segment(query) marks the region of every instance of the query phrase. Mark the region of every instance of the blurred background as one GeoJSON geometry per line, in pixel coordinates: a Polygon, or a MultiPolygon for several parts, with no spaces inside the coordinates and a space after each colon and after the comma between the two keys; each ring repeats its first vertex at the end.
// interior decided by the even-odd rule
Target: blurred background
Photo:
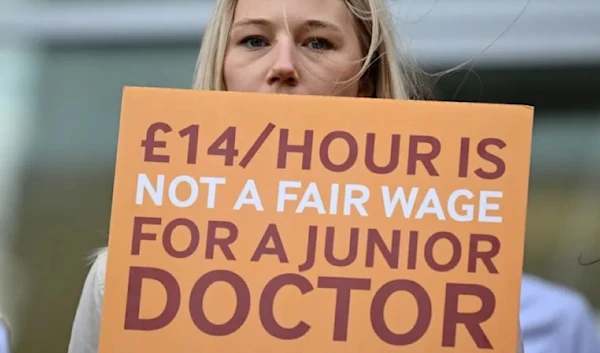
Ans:
{"type": "MultiPolygon", "coordinates": [[[[11,322],[16,334],[16,353],[66,353],[73,316],[88,267],[86,260],[91,251],[107,242],[122,86],[128,85],[190,88],[203,28],[213,4],[210,0],[117,1],[83,0],[0,0],[0,310],[11,322]]],[[[433,80],[437,100],[449,100],[529,104],[535,106],[535,119],[525,261],[525,270],[582,292],[595,307],[600,309],[600,265],[582,266],[578,261],[580,254],[586,262],[600,257],[600,0],[392,0],[394,15],[407,50],[428,73],[437,73],[467,63],[462,67],[433,80]]]]}

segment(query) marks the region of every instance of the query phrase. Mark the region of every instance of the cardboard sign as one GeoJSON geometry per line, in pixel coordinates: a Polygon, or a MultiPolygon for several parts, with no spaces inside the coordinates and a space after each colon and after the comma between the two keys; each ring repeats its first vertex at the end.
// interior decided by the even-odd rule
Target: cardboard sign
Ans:
{"type": "Polygon", "coordinates": [[[533,108],[523,106],[272,95],[147,88],[126,88],[124,92],[115,178],[100,353],[267,352],[383,353],[388,352],[515,352],[517,345],[520,282],[522,270],[533,116],[533,108]]]}

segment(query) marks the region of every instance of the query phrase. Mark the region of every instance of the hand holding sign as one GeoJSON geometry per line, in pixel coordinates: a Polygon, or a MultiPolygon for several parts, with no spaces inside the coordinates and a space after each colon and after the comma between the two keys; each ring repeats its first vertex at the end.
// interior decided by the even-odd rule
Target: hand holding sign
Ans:
{"type": "Polygon", "coordinates": [[[444,349],[502,352],[514,350],[516,342],[532,120],[532,109],[516,106],[302,97],[137,88],[125,89],[118,149],[101,348],[101,353],[125,349],[129,352],[183,352],[194,346],[210,351],[243,351],[414,352],[444,349]]]}

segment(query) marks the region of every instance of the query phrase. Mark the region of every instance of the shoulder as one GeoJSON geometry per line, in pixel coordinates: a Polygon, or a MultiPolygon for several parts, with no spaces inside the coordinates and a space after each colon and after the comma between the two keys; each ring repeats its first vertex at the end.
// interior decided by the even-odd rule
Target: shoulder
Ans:
{"type": "Polygon", "coordinates": [[[547,350],[552,346],[559,347],[564,351],[577,352],[591,352],[596,350],[588,350],[583,346],[596,347],[600,344],[598,338],[598,325],[594,311],[588,300],[580,293],[568,287],[548,281],[542,278],[530,275],[524,275],[522,282],[520,319],[526,348],[530,346],[532,352],[547,350]]]}
{"type": "Polygon", "coordinates": [[[587,315],[591,309],[589,302],[582,294],[565,286],[560,285],[532,275],[525,274],[523,277],[521,291],[521,312],[525,314],[532,312],[539,314],[537,310],[543,308],[547,315],[551,315],[559,317],[563,320],[567,317],[576,317],[582,315],[587,315]],[[546,310],[551,307],[553,310],[546,310]]]}
{"type": "Polygon", "coordinates": [[[102,296],[104,295],[105,282],[106,274],[106,268],[108,253],[107,248],[103,248],[96,252],[94,261],[92,266],[90,270],[89,276],[92,276],[94,280],[94,284],[98,293],[102,296]]]}
{"type": "Polygon", "coordinates": [[[106,248],[97,251],[94,255],[94,259],[91,267],[84,282],[79,302],[76,311],[72,327],[68,353],[97,353],[98,345],[105,283],[106,267],[106,263],[108,254],[106,248]]]}

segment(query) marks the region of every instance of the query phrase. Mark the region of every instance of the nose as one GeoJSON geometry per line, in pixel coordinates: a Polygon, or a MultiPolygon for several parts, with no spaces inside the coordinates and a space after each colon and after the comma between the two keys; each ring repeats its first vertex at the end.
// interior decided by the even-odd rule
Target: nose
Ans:
{"type": "Polygon", "coordinates": [[[286,40],[287,41],[280,41],[274,46],[273,50],[275,57],[270,70],[267,76],[267,83],[270,85],[285,85],[293,87],[298,85],[299,77],[296,67],[294,48],[293,44],[286,40]]]}

